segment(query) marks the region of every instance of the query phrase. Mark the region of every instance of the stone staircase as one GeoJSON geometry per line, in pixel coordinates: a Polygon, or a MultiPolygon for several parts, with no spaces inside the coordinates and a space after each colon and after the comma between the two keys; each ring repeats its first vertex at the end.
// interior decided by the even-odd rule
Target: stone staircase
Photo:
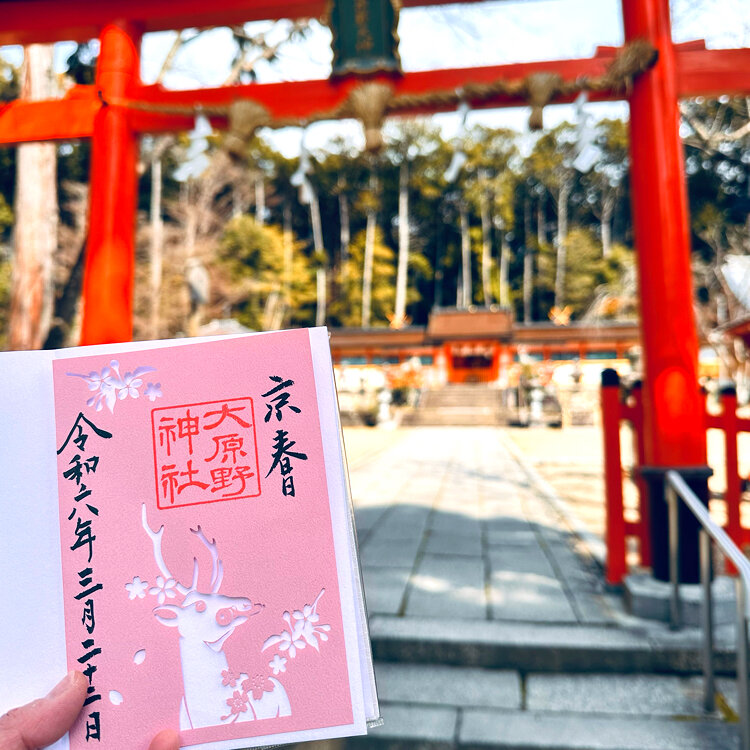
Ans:
{"type": "Polygon", "coordinates": [[[424,391],[415,410],[403,415],[401,423],[406,426],[496,425],[505,423],[504,414],[498,390],[485,383],[476,384],[451,384],[438,389],[424,391]]]}
{"type": "MultiPolygon", "coordinates": [[[[729,750],[739,748],[739,727],[735,722],[736,684],[729,676],[717,679],[718,709],[710,715],[703,710],[698,633],[675,635],[667,631],[645,634],[613,627],[466,622],[464,627],[434,618],[411,619],[377,616],[370,621],[383,723],[366,737],[348,739],[345,748],[452,750],[729,750]]],[[[730,675],[733,668],[732,646],[726,643],[717,651],[717,672],[730,675]]]]}

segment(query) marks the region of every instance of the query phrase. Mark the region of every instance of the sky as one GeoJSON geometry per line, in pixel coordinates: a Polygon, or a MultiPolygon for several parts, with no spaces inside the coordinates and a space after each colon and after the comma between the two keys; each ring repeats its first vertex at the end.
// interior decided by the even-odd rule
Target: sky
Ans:
{"type": "MultiPolygon", "coordinates": [[[[495,0],[483,3],[402,9],[399,26],[400,52],[404,71],[588,57],[593,55],[598,45],[621,45],[624,40],[619,0],[495,0]]],[[[750,0],[672,0],[673,38],[678,42],[705,37],[709,48],[750,46],[750,0]]],[[[205,32],[180,53],[164,83],[168,88],[192,88],[221,85],[228,74],[233,52],[230,30],[221,28],[205,32]]],[[[257,69],[259,82],[327,78],[331,66],[330,32],[316,22],[304,44],[287,45],[274,65],[262,64],[257,69]]],[[[146,34],[142,48],[142,79],[148,83],[156,78],[176,32],[146,34]]],[[[322,148],[332,137],[343,135],[359,148],[363,143],[360,125],[351,121],[314,124],[305,135],[308,148],[322,148]]],[[[467,125],[482,124],[527,132],[528,107],[470,112],[467,125]]],[[[301,130],[287,129],[264,134],[288,157],[299,154],[301,130]]],[[[627,117],[627,104],[621,102],[587,105],[594,117],[627,117]]],[[[545,108],[546,127],[574,117],[571,106],[558,105],[545,108]]],[[[457,133],[459,118],[455,113],[434,116],[447,138],[457,133]]],[[[57,44],[56,61],[61,68],[74,46],[70,43],[57,44]]],[[[18,64],[22,53],[20,48],[4,47],[0,53],[18,64]]],[[[251,34],[273,25],[258,23],[247,25],[251,34]]],[[[271,30],[271,36],[285,33],[284,21],[271,30]]]]}

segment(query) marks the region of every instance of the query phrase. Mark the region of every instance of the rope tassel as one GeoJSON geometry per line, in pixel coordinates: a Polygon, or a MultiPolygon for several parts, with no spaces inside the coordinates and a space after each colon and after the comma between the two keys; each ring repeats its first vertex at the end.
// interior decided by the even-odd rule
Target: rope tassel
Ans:
{"type": "Polygon", "coordinates": [[[380,83],[366,83],[354,89],[349,96],[348,101],[351,114],[362,122],[364,128],[366,149],[368,152],[375,153],[382,149],[384,143],[382,133],[382,126],[388,110],[388,106],[393,96],[394,90],[391,85],[380,83]]]}
{"type": "Polygon", "coordinates": [[[543,129],[543,109],[561,89],[562,79],[558,74],[550,73],[537,73],[528,76],[525,80],[525,86],[531,107],[531,113],[529,119],[529,128],[533,131],[543,129]]]}
{"type": "Polygon", "coordinates": [[[225,138],[224,145],[230,155],[236,158],[244,158],[246,145],[252,139],[257,129],[271,124],[271,116],[266,108],[253,100],[245,99],[234,100],[229,109],[229,132],[225,138]]]}

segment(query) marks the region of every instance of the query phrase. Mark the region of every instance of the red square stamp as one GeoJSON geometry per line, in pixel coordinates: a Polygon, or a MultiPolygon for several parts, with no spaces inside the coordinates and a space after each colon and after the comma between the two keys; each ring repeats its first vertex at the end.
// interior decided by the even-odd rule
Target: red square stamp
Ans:
{"type": "Polygon", "coordinates": [[[261,495],[253,403],[250,397],[239,398],[152,409],[151,413],[157,502],[160,509],[253,497],[261,495]]]}

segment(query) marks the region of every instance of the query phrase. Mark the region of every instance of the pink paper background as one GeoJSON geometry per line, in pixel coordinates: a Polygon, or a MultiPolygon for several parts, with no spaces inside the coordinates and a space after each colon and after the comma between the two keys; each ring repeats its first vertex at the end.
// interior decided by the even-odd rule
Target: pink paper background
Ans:
{"type": "MultiPolygon", "coordinates": [[[[154,531],[164,524],[163,555],[173,577],[189,587],[194,557],[200,562],[199,591],[208,591],[211,568],[210,554],[190,530],[200,525],[209,539],[216,537],[225,573],[220,593],[264,603],[265,609],[237,628],[224,645],[230,669],[238,673],[265,670],[276,652],[287,659],[286,672],[276,676],[288,693],[292,715],[182,732],[183,745],[350,724],[352,708],[326,480],[308,332],[290,331],[279,333],[117,355],[121,375],[143,365],[157,369],[144,375],[139,398],[129,397],[97,412],[85,403],[91,395],[85,380],[65,374],[99,372],[113,359],[104,355],[54,361],[54,380],[57,447],[61,446],[79,412],[114,436],[106,441],[91,433],[84,454],[100,456],[97,471],[83,480],[94,493],[86,500],[99,509],[98,518],[77,507],[82,518],[92,517],[95,536],[93,560],[88,564],[86,547],[70,552],[76,520],[67,520],[74,505],[75,483],[61,477],[76,449],[72,444],[58,458],[64,601],[69,667],[81,669],[82,639],[92,637],[103,652],[92,660],[98,667],[93,682],[102,698],[88,708],[101,711],[101,748],[145,748],[158,729],[179,726],[179,703],[183,692],[177,629],[159,624],[152,613],[157,597],[130,600],[124,585],[137,576],[154,586],[158,572],[151,541],[141,525],[141,505],[146,503],[149,525],[154,531]],[[163,510],[157,509],[151,418],[152,408],[246,397],[254,399],[261,495],[163,510]],[[288,628],[281,615],[311,603],[323,587],[325,591],[318,604],[319,624],[330,624],[329,641],[320,643],[319,653],[309,646],[292,657],[273,646],[260,653],[264,640],[288,628]],[[284,497],[278,468],[267,478],[276,430],[284,428],[309,460],[293,460],[296,497],[284,497]],[[96,628],[91,637],[81,623],[82,604],[73,598],[80,591],[78,571],[90,564],[103,589],[94,593],[96,628]],[[264,421],[267,400],[260,396],[274,386],[272,374],[296,381],[287,391],[300,414],[284,409],[282,421],[264,421]],[[163,396],[152,402],[144,397],[147,382],[160,383],[163,396]],[[108,691],[116,690],[123,695],[122,705],[111,704],[108,691]],[[138,649],[146,649],[145,661],[137,666],[132,658],[138,649]]],[[[80,722],[71,732],[71,750],[90,747],[80,722]]],[[[180,603],[181,596],[166,603],[180,603]]]]}

